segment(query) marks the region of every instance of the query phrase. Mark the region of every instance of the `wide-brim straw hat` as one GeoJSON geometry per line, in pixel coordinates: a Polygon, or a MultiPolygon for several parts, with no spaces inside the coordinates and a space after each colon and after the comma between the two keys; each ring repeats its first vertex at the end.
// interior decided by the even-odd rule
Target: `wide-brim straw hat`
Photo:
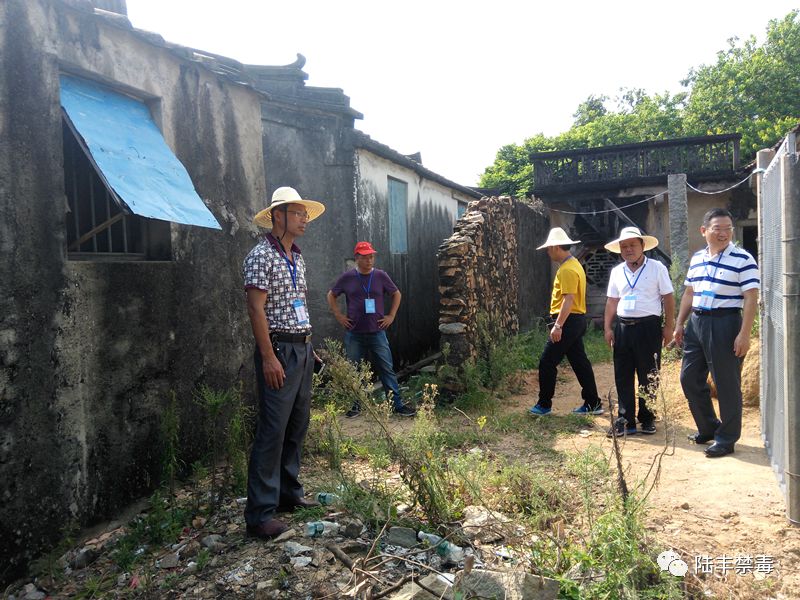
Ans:
{"type": "Polygon", "coordinates": [[[639,238],[643,241],[644,251],[650,250],[658,246],[659,243],[656,237],[642,234],[639,228],[631,226],[622,229],[619,238],[608,243],[604,246],[608,251],[619,254],[621,253],[620,242],[631,239],[639,238]]]}
{"type": "Polygon", "coordinates": [[[256,225],[267,228],[272,227],[272,210],[278,207],[289,204],[299,204],[303,205],[308,213],[308,223],[321,215],[325,210],[325,206],[318,201],[303,199],[295,189],[287,186],[276,189],[272,196],[272,200],[270,206],[262,210],[254,217],[253,221],[256,225]]]}
{"type": "Polygon", "coordinates": [[[548,237],[544,244],[540,245],[537,250],[543,249],[547,247],[554,246],[573,245],[581,242],[578,240],[571,240],[564,230],[558,226],[550,230],[548,237]]]}

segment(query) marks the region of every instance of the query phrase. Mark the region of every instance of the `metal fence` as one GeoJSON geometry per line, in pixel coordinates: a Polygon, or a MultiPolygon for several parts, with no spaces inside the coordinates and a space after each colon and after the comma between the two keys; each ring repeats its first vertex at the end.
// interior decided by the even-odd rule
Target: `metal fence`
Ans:
{"type": "Polygon", "coordinates": [[[796,281],[799,271],[796,248],[800,241],[795,230],[797,193],[800,188],[800,172],[797,168],[796,142],[794,134],[789,134],[767,167],[761,181],[759,197],[761,292],[760,329],[761,341],[760,354],[761,364],[760,387],[761,429],[763,441],[780,486],[785,496],[789,520],[800,521],[800,503],[796,465],[798,460],[797,421],[798,401],[795,397],[799,375],[796,371],[798,338],[796,281]]]}
{"type": "Polygon", "coordinates": [[[786,482],[784,478],[786,441],[784,435],[785,412],[783,371],[785,367],[783,313],[783,254],[781,246],[782,233],[783,179],[782,157],[787,154],[787,144],[784,143],[771,161],[761,181],[760,216],[761,223],[759,260],[762,280],[760,322],[761,347],[760,351],[761,423],[762,437],[782,490],[786,493],[786,482]]]}

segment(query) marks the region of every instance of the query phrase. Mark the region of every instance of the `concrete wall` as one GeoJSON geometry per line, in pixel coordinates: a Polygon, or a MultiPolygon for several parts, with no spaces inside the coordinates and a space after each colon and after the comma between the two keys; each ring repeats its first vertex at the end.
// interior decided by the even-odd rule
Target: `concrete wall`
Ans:
{"type": "Polygon", "coordinates": [[[322,202],[326,207],[325,213],[307,227],[306,234],[296,242],[303,252],[307,264],[308,301],[310,318],[316,340],[320,343],[324,337],[339,336],[340,327],[329,311],[325,297],[336,276],[342,271],[346,257],[352,258],[356,226],[353,174],[353,150],[345,131],[352,128],[352,117],[300,109],[277,102],[264,101],[262,114],[263,124],[263,149],[267,171],[267,198],[276,188],[287,185],[293,187],[304,197],[322,202]]]}
{"type": "Polygon", "coordinates": [[[376,265],[389,273],[402,292],[404,298],[397,319],[389,331],[390,341],[396,360],[405,361],[414,360],[429,350],[438,348],[439,337],[438,326],[439,281],[436,254],[438,246],[452,233],[460,202],[465,205],[474,199],[458,191],[422,177],[412,169],[402,166],[364,149],[355,149],[355,178],[357,189],[356,211],[357,221],[355,234],[344,254],[338,257],[342,270],[345,260],[352,258],[352,248],[357,240],[370,240],[379,252],[376,265]],[[408,184],[408,254],[392,254],[389,250],[388,176],[408,184]]]}
{"type": "Polygon", "coordinates": [[[55,541],[62,527],[72,520],[84,525],[109,516],[135,496],[146,494],[157,481],[161,455],[158,446],[159,418],[171,391],[177,393],[184,427],[183,451],[187,458],[198,455],[204,444],[191,394],[201,382],[221,389],[235,384],[242,368],[249,373],[251,344],[241,288],[240,262],[254,242],[254,227],[246,225],[265,197],[259,96],[250,89],[227,82],[91,12],[71,8],[56,0],[7,0],[0,4],[0,225],[0,455],[0,578],[9,579],[22,571],[29,559],[55,541]],[[61,70],[90,76],[148,99],[168,144],[187,168],[197,190],[223,227],[222,231],[171,225],[172,261],[131,263],[69,262],[65,255],[65,204],[58,75],[61,70]]]}
{"type": "Polygon", "coordinates": [[[518,286],[519,328],[522,333],[535,327],[539,319],[548,315],[552,282],[550,262],[545,250],[537,251],[536,248],[545,241],[550,228],[549,219],[543,206],[533,207],[517,200],[514,204],[514,216],[517,227],[517,242],[519,275],[518,286]]]}

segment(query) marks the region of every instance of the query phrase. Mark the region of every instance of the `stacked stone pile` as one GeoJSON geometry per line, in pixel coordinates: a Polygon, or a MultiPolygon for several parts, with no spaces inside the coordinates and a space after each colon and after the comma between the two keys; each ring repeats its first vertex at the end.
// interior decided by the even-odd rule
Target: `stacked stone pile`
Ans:
{"type": "Polygon", "coordinates": [[[440,308],[439,329],[442,335],[441,342],[450,346],[449,364],[458,366],[477,356],[477,317],[480,312],[487,315],[491,332],[511,336],[518,332],[518,284],[517,235],[513,201],[509,196],[485,198],[469,203],[467,211],[456,224],[453,235],[442,243],[438,251],[440,286],[440,308]]]}

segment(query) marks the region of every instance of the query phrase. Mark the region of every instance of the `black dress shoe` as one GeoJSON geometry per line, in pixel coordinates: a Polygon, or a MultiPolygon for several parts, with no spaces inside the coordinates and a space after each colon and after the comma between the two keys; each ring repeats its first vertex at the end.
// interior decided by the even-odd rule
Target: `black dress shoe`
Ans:
{"type": "Polygon", "coordinates": [[[271,539],[283,533],[289,529],[287,525],[278,519],[271,519],[255,526],[247,525],[246,531],[248,537],[255,537],[261,539],[271,539]]]}
{"type": "Polygon", "coordinates": [[[734,451],[733,447],[728,446],[724,446],[718,443],[715,443],[707,448],[705,451],[705,455],[710,458],[716,458],[724,456],[733,453],[734,451]]]}
{"type": "Polygon", "coordinates": [[[288,502],[280,504],[275,511],[281,513],[291,512],[299,508],[311,508],[320,506],[320,503],[314,500],[310,500],[303,498],[296,498],[288,502]]]}
{"type": "Polygon", "coordinates": [[[708,435],[702,435],[699,433],[694,433],[687,436],[688,440],[696,444],[705,444],[714,440],[714,434],[708,435]]]}

